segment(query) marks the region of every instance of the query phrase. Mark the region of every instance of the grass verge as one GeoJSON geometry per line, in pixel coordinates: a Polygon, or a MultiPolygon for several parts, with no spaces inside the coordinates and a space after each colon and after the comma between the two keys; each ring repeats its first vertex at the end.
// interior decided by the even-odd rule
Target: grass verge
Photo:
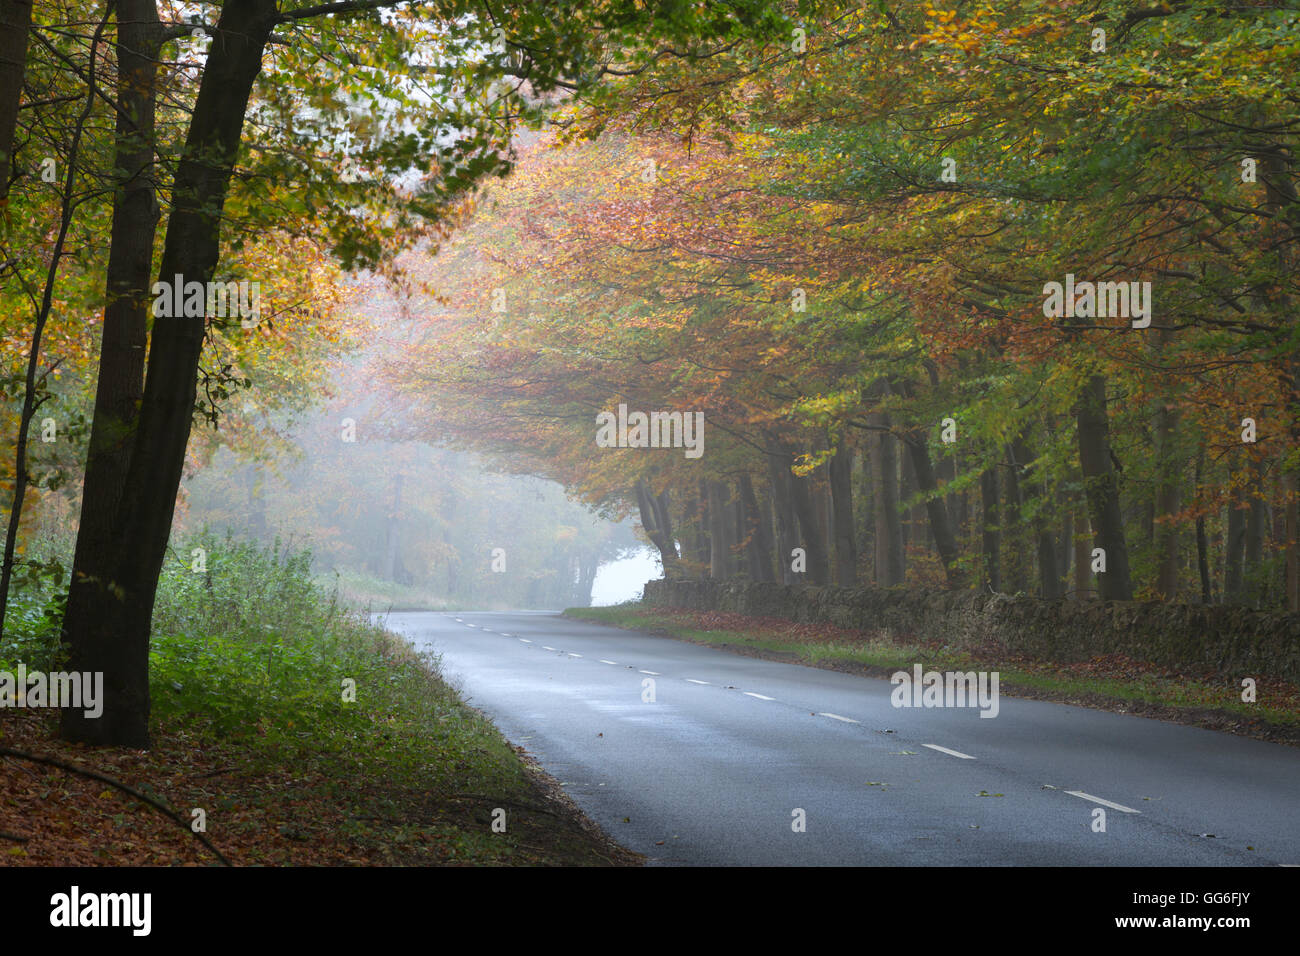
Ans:
{"type": "Polygon", "coordinates": [[[1243,702],[1240,683],[1209,675],[1181,672],[1116,655],[1068,664],[1019,657],[994,646],[968,650],[885,630],[865,632],[732,613],[653,608],[636,602],[608,607],[570,609],[564,613],[573,618],[659,634],[755,656],[882,678],[920,663],[926,670],[999,671],[1002,694],[1134,714],[1300,746],[1300,687],[1256,674],[1256,703],[1243,702]]]}
{"type": "MultiPolygon", "coordinates": [[[[106,774],[166,804],[187,822],[202,819],[211,842],[236,865],[614,865],[638,863],[640,858],[615,845],[580,813],[556,785],[438,676],[435,661],[417,656],[405,642],[346,609],[312,582],[307,554],[289,555],[209,539],[189,543],[207,552],[207,571],[196,574],[180,563],[166,569],[155,616],[151,660],[153,750],[90,749],[56,740],[56,715],[41,710],[0,709],[0,745],[50,757],[106,774]],[[495,833],[492,823],[503,818],[506,830],[495,833]]],[[[215,859],[189,832],[150,806],[101,782],[63,770],[0,756],[0,863],[39,865],[205,865],[215,859]]],[[[0,668],[12,671],[18,659],[45,669],[58,661],[46,636],[33,631],[30,642],[7,645],[0,668]]]]}

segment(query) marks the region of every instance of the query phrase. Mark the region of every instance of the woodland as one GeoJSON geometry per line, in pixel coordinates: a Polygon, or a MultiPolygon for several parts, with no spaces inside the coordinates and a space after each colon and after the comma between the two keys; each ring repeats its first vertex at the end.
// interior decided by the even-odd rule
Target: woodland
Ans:
{"type": "MultiPolygon", "coordinates": [[[[875,0],[865,5],[831,2],[0,1],[0,497],[8,520],[0,569],[0,657],[20,656],[37,623],[69,670],[104,672],[107,704],[101,718],[62,715],[61,736],[70,741],[143,747],[150,742],[150,644],[161,582],[196,511],[238,510],[241,534],[273,535],[256,521],[260,475],[282,481],[271,511],[313,508],[336,558],[371,574],[454,591],[443,576],[411,572],[410,540],[435,541],[457,504],[425,499],[418,530],[397,497],[401,455],[561,484],[596,514],[637,517],[667,577],[741,578],[790,584],[981,589],[1050,599],[1232,603],[1300,613],[1300,374],[1295,323],[1300,32],[1294,7],[1278,0],[875,0]],[[596,440],[601,416],[620,407],[703,416],[704,451],[604,446],[596,440]],[[258,282],[258,316],[156,315],[154,283],[182,275],[187,282],[258,282]],[[1146,290],[1138,318],[1119,308],[1121,292],[1146,290]],[[363,534],[375,534],[368,555],[345,555],[363,534]]],[[[577,581],[624,545],[551,505],[525,566],[571,562],[577,581]]],[[[422,569],[453,552],[485,566],[495,543],[481,526],[417,558],[422,569]]],[[[480,489],[477,506],[489,512],[502,494],[480,489]]]]}

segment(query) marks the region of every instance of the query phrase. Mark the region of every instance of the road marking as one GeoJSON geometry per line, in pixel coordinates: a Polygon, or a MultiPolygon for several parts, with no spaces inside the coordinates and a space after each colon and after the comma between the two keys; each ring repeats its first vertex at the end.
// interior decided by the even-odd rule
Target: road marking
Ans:
{"type": "Polygon", "coordinates": [[[490,629],[484,628],[482,629],[487,633],[496,633],[490,629]]]}
{"type": "Polygon", "coordinates": [[[640,673],[646,674],[654,676],[660,676],[658,672],[655,672],[647,670],[639,670],[640,673]]]}
{"type": "Polygon", "coordinates": [[[502,632],[502,636],[511,637],[515,636],[514,635],[506,632],[502,632]]]}
{"type": "Polygon", "coordinates": [[[533,643],[528,639],[519,638],[518,640],[519,640],[524,643],[533,643]]]}
{"type": "Polygon", "coordinates": [[[825,712],[821,712],[820,715],[843,722],[856,724],[860,721],[831,713],[825,712]]]}
{"type": "Polygon", "coordinates": [[[477,628],[479,626],[468,622],[466,626],[477,628]]]}
{"type": "Polygon", "coordinates": [[[963,759],[977,759],[972,756],[934,744],[923,744],[922,746],[963,759]]]}
{"type": "Polygon", "coordinates": [[[618,666],[616,662],[599,658],[600,662],[616,666],[618,666]]]}
{"type": "Polygon", "coordinates": [[[688,682],[694,683],[696,684],[705,685],[709,684],[709,682],[692,679],[684,679],[688,682]]]}
{"type": "Polygon", "coordinates": [[[453,619],[457,622],[464,623],[463,620],[464,619],[455,618],[457,619],[453,619]]]}
{"type": "Polygon", "coordinates": [[[552,647],[543,645],[543,648],[550,651],[555,651],[556,649],[552,647]]]}
{"type": "Polygon", "coordinates": [[[569,651],[568,656],[569,656],[577,658],[581,658],[583,656],[580,654],[574,653],[569,651]]]}
{"type": "Polygon", "coordinates": [[[753,697],[761,700],[770,701],[774,700],[774,698],[759,694],[751,692],[743,692],[745,695],[753,697]]]}
{"type": "Polygon", "coordinates": [[[1123,806],[1086,793],[1081,791],[1064,791],[1068,794],[1127,813],[1141,813],[1141,811],[1123,806]]]}

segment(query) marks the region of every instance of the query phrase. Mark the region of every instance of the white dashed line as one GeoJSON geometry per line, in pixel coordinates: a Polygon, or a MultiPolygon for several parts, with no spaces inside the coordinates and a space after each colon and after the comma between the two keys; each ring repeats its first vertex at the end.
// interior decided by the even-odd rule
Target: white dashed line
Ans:
{"type": "Polygon", "coordinates": [[[821,712],[820,715],[843,722],[856,724],[861,722],[856,720],[827,712],[821,712]]]}
{"type": "Polygon", "coordinates": [[[583,656],[580,654],[574,653],[569,651],[568,656],[577,658],[581,658],[583,656]]]}
{"type": "Polygon", "coordinates": [[[1132,813],[1137,814],[1142,812],[1135,809],[1126,807],[1080,791],[1064,791],[1068,794],[1127,813],[1132,813]]]}
{"type": "Polygon", "coordinates": [[[757,699],[768,701],[774,700],[774,698],[759,694],[751,692],[743,692],[745,695],[753,697],[757,699]]]}
{"type": "Polygon", "coordinates": [[[528,639],[519,638],[520,641],[527,644],[532,642],[528,639]]]}
{"type": "Polygon", "coordinates": [[[464,619],[455,618],[457,619],[453,619],[457,622],[464,623],[463,620],[464,619]]]}
{"type": "Polygon", "coordinates": [[[556,649],[552,647],[544,645],[543,644],[543,648],[549,651],[555,651],[556,649]]]}
{"type": "Polygon", "coordinates": [[[689,682],[701,685],[705,685],[709,684],[709,682],[692,679],[684,679],[689,682]]]}
{"type": "Polygon", "coordinates": [[[502,632],[502,636],[511,637],[515,636],[514,635],[506,632],[502,632]]]}
{"type": "Polygon", "coordinates": [[[922,746],[962,759],[977,759],[972,756],[934,744],[923,744],[922,746]]]}
{"type": "Polygon", "coordinates": [[[660,676],[658,672],[655,672],[647,670],[639,670],[640,673],[647,674],[653,676],[660,676]]]}
{"type": "Polygon", "coordinates": [[[612,661],[603,659],[599,659],[601,663],[604,663],[612,665],[617,666],[617,662],[612,661]]]}

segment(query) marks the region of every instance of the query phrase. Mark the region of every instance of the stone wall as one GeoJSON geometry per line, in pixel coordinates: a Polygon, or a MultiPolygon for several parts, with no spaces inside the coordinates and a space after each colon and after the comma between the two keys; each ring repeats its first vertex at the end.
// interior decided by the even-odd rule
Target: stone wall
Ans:
{"type": "Polygon", "coordinates": [[[887,628],[900,637],[943,641],[957,647],[998,646],[1009,652],[1066,663],[1114,653],[1177,669],[1208,672],[1233,680],[1264,675],[1300,683],[1300,616],[1267,613],[1239,607],[1131,602],[1096,602],[1054,601],[962,591],[787,586],[751,582],[679,581],[655,580],[645,586],[644,603],[657,607],[728,611],[864,630],[887,628]]]}

